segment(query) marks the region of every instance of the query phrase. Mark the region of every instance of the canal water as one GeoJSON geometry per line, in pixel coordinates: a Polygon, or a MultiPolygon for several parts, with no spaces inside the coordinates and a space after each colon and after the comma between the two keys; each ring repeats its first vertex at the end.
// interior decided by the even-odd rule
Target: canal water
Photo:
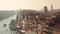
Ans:
{"type": "Polygon", "coordinates": [[[10,21],[13,19],[16,19],[16,15],[13,16],[5,19],[4,19],[0,21],[0,34],[15,34],[15,31],[10,31],[9,28],[10,21]],[[4,27],[4,25],[5,24],[8,26],[4,27]]]}

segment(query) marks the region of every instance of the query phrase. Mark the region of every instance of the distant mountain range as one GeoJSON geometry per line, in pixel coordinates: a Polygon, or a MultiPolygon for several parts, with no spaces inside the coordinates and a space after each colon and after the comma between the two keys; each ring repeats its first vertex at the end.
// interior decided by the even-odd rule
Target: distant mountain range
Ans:
{"type": "Polygon", "coordinates": [[[17,11],[7,11],[4,10],[0,11],[0,20],[7,18],[16,14],[17,14],[17,11]]]}

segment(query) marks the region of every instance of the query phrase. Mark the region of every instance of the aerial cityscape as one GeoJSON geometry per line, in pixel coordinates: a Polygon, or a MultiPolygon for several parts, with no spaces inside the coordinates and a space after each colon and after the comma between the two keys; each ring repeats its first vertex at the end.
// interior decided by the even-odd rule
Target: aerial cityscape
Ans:
{"type": "Polygon", "coordinates": [[[59,6],[60,0],[0,0],[0,34],[60,34],[60,4],[59,6]]]}
{"type": "MultiPolygon", "coordinates": [[[[44,10],[40,11],[32,10],[27,10],[23,9],[25,10],[20,10],[17,14],[16,19],[11,21],[10,26],[9,26],[11,31],[18,31],[15,33],[20,34],[29,34],[28,31],[29,32],[30,31],[35,32],[35,34],[57,34],[58,33],[59,34],[60,24],[60,9],[53,9],[52,5],[53,6],[52,4],[51,6],[51,10],[49,11],[47,7],[48,6],[44,6],[44,10]]],[[[30,32],[30,34],[32,34],[34,33],[32,33],[30,32]]]]}

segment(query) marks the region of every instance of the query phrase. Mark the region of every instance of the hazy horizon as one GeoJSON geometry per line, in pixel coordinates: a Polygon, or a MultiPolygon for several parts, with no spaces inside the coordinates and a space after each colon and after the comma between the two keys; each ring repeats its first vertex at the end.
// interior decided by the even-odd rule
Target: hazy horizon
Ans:
{"type": "Polygon", "coordinates": [[[11,10],[24,9],[30,9],[35,10],[39,10],[43,9],[44,6],[47,6],[49,10],[50,8],[51,10],[51,4],[53,4],[53,8],[56,9],[60,9],[60,4],[59,6],[60,0],[0,0],[0,10],[11,10]]]}

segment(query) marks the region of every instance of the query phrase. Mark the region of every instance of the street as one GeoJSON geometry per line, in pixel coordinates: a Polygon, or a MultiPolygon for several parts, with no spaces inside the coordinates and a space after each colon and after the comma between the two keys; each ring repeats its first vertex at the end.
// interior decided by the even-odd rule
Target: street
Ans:
{"type": "Polygon", "coordinates": [[[29,31],[24,34],[38,34],[32,31],[29,31]]]}

